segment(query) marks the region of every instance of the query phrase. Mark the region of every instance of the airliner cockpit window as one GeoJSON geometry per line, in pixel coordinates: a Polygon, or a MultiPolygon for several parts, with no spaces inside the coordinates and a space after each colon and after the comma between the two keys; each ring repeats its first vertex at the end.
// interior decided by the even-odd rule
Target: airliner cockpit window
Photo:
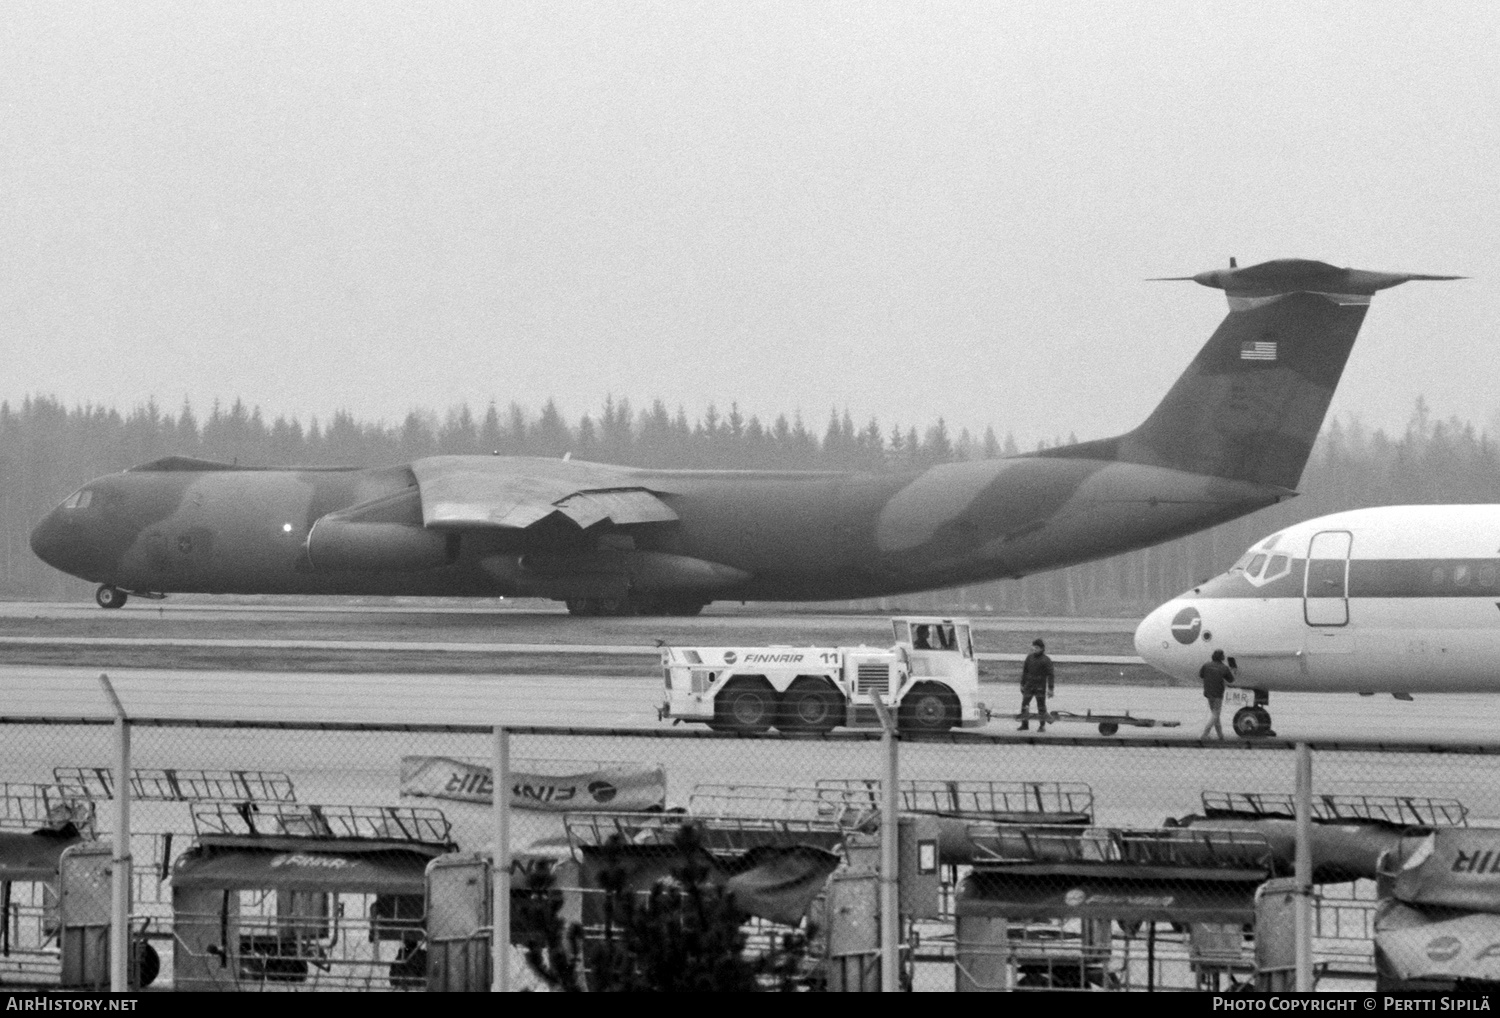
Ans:
{"type": "Polygon", "coordinates": [[[68,497],[62,504],[62,508],[67,509],[77,509],[86,508],[91,504],[92,491],[85,489],[81,489],[68,497]]]}
{"type": "Polygon", "coordinates": [[[1275,555],[1270,560],[1263,575],[1263,580],[1270,581],[1286,574],[1290,569],[1290,557],[1285,555],[1275,555]]]}
{"type": "Polygon", "coordinates": [[[1246,569],[1247,578],[1254,579],[1258,578],[1260,571],[1266,560],[1267,556],[1263,554],[1258,554],[1252,560],[1246,569]]]}

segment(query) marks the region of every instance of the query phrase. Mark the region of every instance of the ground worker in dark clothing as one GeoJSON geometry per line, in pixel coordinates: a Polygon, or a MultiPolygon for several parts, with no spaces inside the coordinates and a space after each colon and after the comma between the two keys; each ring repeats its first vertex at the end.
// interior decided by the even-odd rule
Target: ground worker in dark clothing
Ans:
{"type": "Polygon", "coordinates": [[[1033,651],[1023,662],[1021,679],[1022,706],[1019,730],[1028,731],[1030,715],[1028,708],[1031,701],[1035,699],[1039,717],[1039,731],[1045,731],[1048,717],[1046,699],[1055,689],[1055,678],[1052,660],[1046,655],[1044,641],[1039,638],[1033,641],[1033,651]]]}
{"type": "Polygon", "coordinates": [[[1199,676],[1203,684],[1203,695],[1207,699],[1209,716],[1200,738],[1202,740],[1207,738],[1210,730],[1215,730],[1220,740],[1224,739],[1220,717],[1223,704],[1225,685],[1234,681],[1233,672],[1225,662],[1225,653],[1221,650],[1215,650],[1212,655],[1212,660],[1201,667],[1199,676]]]}

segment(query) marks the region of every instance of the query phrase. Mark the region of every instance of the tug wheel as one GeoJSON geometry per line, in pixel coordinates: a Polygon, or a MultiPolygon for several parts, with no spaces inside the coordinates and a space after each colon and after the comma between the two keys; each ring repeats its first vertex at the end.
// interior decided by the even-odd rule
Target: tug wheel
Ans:
{"type": "Polygon", "coordinates": [[[719,695],[716,701],[714,729],[753,733],[765,732],[776,719],[776,696],[770,684],[763,681],[732,682],[719,695]]]}
{"type": "Polygon", "coordinates": [[[958,706],[949,693],[940,687],[929,684],[919,684],[906,694],[899,709],[898,726],[901,731],[921,733],[945,731],[958,724],[960,719],[958,706]]]}
{"type": "Polygon", "coordinates": [[[778,726],[781,730],[791,732],[827,732],[842,722],[843,702],[833,691],[819,682],[803,680],[794,684],[782,698],[778,726]]]}
{"type": "Polygon", "coordinates": [[[96,603],[103,609],[117,609],[124,605],[128,598],[127,593],[111,585],[106,584],[101,586],[96,590],[95,597],[96,603]]]}
{"type": "Polygon", "coordinates": [[[1099,733],[1104,736],[1111,736],[1117,734],[1119,726],[1117,722],[1101,722],[1098,726],[1099,733]]]}

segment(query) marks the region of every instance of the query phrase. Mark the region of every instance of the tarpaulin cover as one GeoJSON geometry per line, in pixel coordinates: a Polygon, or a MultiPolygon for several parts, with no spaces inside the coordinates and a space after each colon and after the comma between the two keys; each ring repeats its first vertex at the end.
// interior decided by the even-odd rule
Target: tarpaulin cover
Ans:
{"type": "Polygon", "coordinates": [[[1400,901],[1421,906],[1439,906],[1481,912],[1500,913],[1500,830],[1467,828],[1437,828],[1422,837],[1404,839],[1389,858],[1389,864],[1398,867],[1389,895],[1400,901]]]}
{"type": "Polygon", "coordinates": [[[957,895],[956,910],[958,915],[1024,920],[1060,918],[1114,919],[1122,922],[1157,921],[1239,923],[1254,922],[1254,894],[1266,875],[1262,872],[1221,873],[1219,880],[1116,878],[1038,873],[1028,867],[1010,871],[976,871],[963,881],[957,895]]]}
{"type": "MultiPolygon", "coordinates": [[[[512,771],[511,808],[551,812],[608,811],[641,812],[665,805],[666,779],[664,768],[643,766],[612,766],[563,776],[512,771]]],[[[403,798],[432,798],[489,805],[493,800],[491,767],[449,757],[403,756],[400,793],[403,798]]]]}
{"type": "MultiPolygon", "coordinates": [[[[749,915],[789,925],[799,922],[841,861],[839,855],[812,845],[773,846],[761,845],[739,856],[719,856],[699,849],[692,860],[706,871],[705,880],[729,890],[737,907],[749,915]]],[[[681,871],[687,861],[680,849],[659,845],[623,845],[610,847],[582,846],[582,885],[586,888],[601,888],[600,873],[616,866],[624,871],[625,889],[642,894],[681,871]]],[[[585,902],[585,923],[602,920],[602,896],[588,895],[585,902]]]]}
{"type": "MultiPolygon", "coordinates": [[[[1374,879],[1380,854],[1400,843],[1404,828],[1378,821],[1333,823],[1315,822],[1311,825],[1311,851],[1314,883],[1340,883],[1362,878],[1374,879]]],[[[1293,872],[1295,860],[1296,821],[1280,817],[1250,818],[1246,817],[1214,816],[1207,819],[1192,817],[1186,825],[1195,830],[1217,830],[1253,832],[1263,835],[1271,848],[1278,874],[1288,875],[1293,872]]]]}
{"type": "Polygon", "coordinates": [[[183,856],[173,869],[172,880],[175,887],[241,890],[266,889],[305,891],[425,895],[424,869],[436,853],[388,847],[370,851],[324,851],[315,845],[298,848],[226,848],[198,845],[183,856]]]}
{"type": "Polygon", "coordinates": [[[0,881],[34,881],[55,879],[58,874],[60,856],[65,849],[82,840],[76,829],[69,827],[62,831],[40,830],[28,833],[0,832],[0,881]]]}
{"type": "Polygon", "coordinates": [[[1388,901],[1377,911],[1375,941],[1377,966],[1384,978],[1401,980],[1440,979],[1500,980],[1500,915],[1476,913],[1434,920],[1422,911],[1398,902],[1388,901]]]}

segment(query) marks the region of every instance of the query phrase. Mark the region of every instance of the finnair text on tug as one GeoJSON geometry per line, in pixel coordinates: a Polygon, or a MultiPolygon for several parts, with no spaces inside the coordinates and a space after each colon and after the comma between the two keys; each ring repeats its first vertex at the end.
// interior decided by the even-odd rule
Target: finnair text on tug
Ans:
{"type": "MultiPolygon", "coordinates": [[[[1136,651],[1154,668],[1192,682],[1214,649],[1222,649],[1237,665],[1236,685],[1260,691],[1388,693],[1404,700],[1419,692],[1500,692],[1500,504],[1399,506],[1358,509],[1309,520],[1270,535],[1253,546],[1230,570],[1160,606],[1141,623],[1135,634],[1136,651]]],[[[1263,709],[1236,714],[1235,729],[1241,735],[1261,735],[1269,727],[1270,713],[1263,709]]]]}

